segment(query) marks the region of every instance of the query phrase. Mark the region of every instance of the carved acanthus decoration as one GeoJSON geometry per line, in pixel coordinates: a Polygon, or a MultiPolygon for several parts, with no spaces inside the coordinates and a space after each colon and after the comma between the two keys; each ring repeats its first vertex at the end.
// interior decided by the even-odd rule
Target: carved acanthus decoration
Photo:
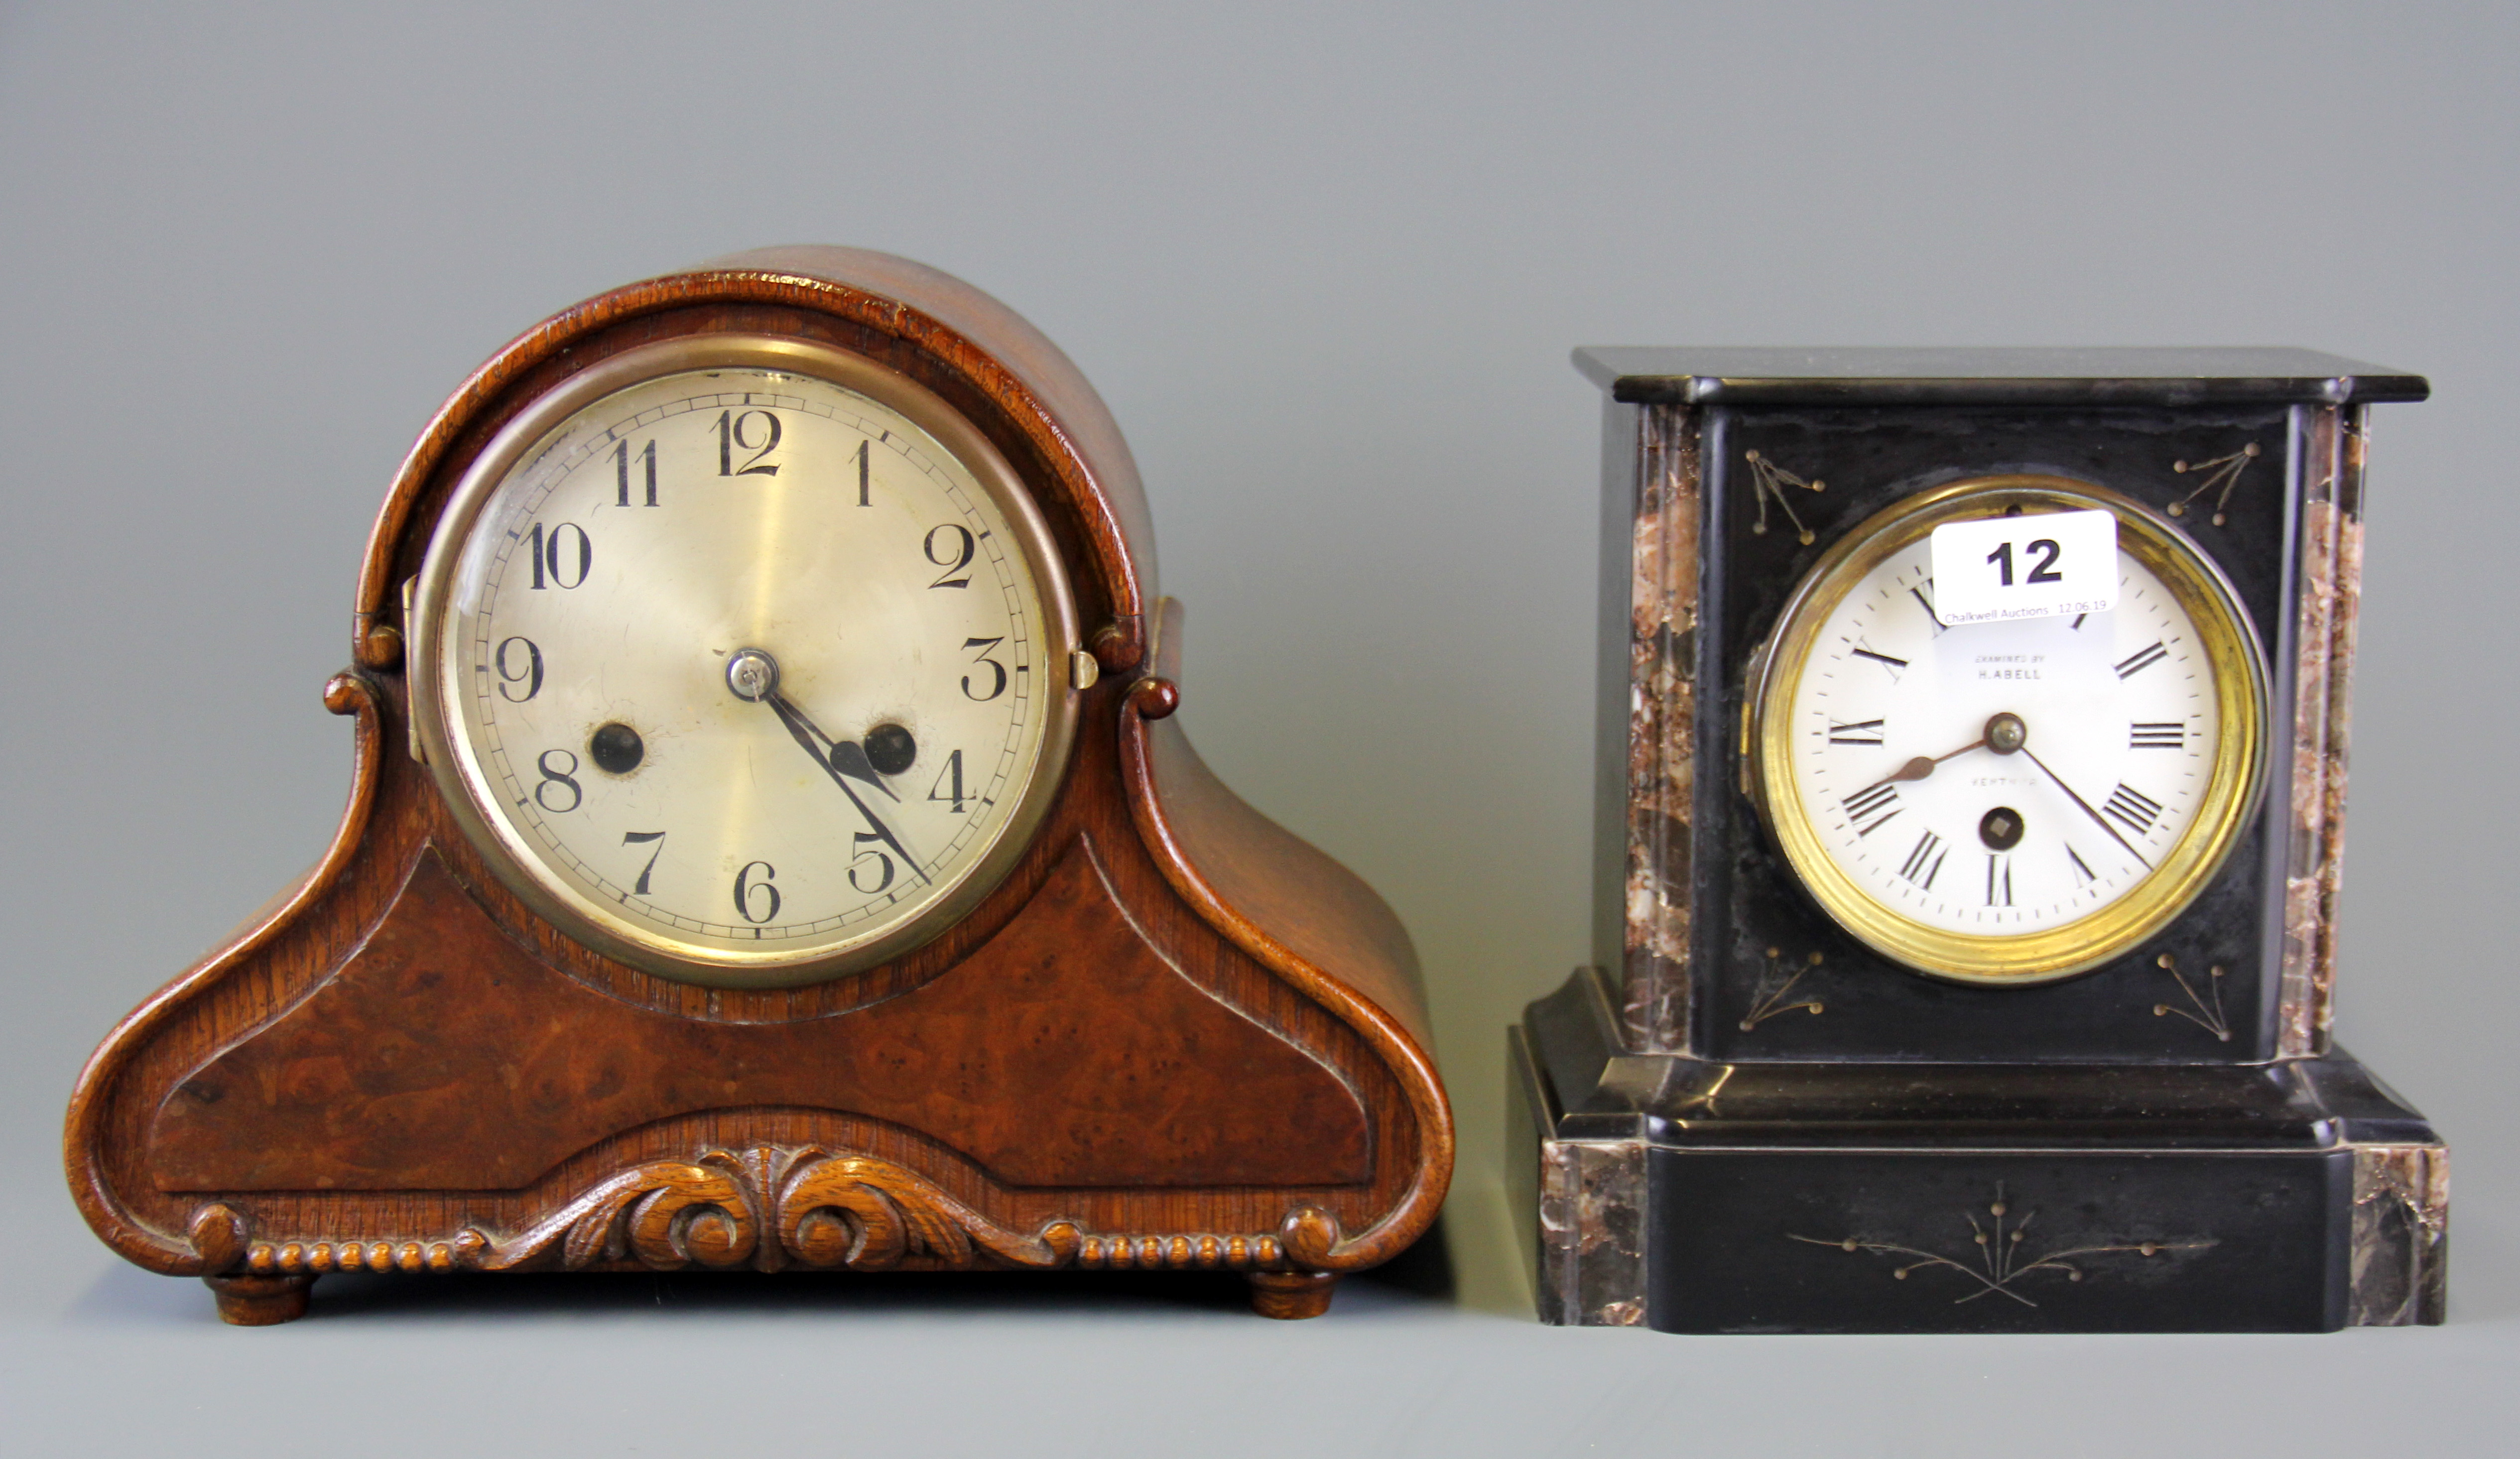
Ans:
{"type": "Polygon", "coordinates": [[[468,1266],[484,1270],[508,1270],[534,1262],[557,1247],[567,1270],[630,1258],[653,1269],[672,1269],[696,1263],[716,1267],[738,1266],[753,1257],[759,1245],[758,1204],[742,1161],[727,1151],[710,1151],[696,1163],[658,1162],[636,1167],[612,1176],[520,1235],[504,1241],[472,1227],[459,1236],[457,1246],[468,1266]]]}
{"type": "Polygon", "coordinates": [[[925,1257],[950,1267],[972,1264],[975,1247],[1012,1264],[1042,1267],[1063,1265],[1075,1256],[1080,1237],[1073,1223],[1054,1220],[1030,1237],[1000,1227],[909,1170],[881,1160],[858,1156],[829,1157],[810,1149],[795,1157],[781,1188],[778,1230],[783,1251],[804,1264],[873,1270],[895,1265],[907,1256],[925,1257]]]}
{"type": "Polygon", "coordinates": [[[852,1270],[1006,1264],[1021,1267],[1321,1269],[1347,1260],[1353,1247],[1334,1216],[1309,1206],[1292,1211],[1276,1233],[1084,1234],[1071,1220],[1054,1219],[1030,1234],[1003,1227],[915,1171],[873,1156],[766,1145],[638,1165],[600,1182],[521,1232],[505,1236],[475,1225],[434,1240],[248,1240],[248,1218],[224,1205],[205,1205],[192,1217],[192,1239],[205,1269],[284,1275],[339,1271],[573,1270],[631,1262],[652,1269],[801,1266],[852,1270]]]}

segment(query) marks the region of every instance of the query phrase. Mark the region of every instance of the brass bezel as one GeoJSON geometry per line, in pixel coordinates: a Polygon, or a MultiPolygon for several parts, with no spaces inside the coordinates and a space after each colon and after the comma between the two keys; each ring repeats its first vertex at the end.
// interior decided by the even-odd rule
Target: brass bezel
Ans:
{"type": "Polygon", "coordinates": [[[427,765],[454,819],[501,883],[564,934],[607,956],[677,982],[728,988],[795,988],[838,978],[898,958],[934,939],[972,911],[1019,862],[1057,800],[1069,767],[1080,707],[1072,657],[1081,641],[1069,576],[1042,511],[1011,464],[975,425],[928,388],[880,364],[818,341],[761,334],[685,336],[642,345],[596,363],[551,386],[508,422],[465,470],[432,532],[406,628],[412,646],[405,665],[414,724],[427,765]],[[611,914],[543,866],[531,843],[495,813],[479,769],[449,732],[450,676],[461,674],[444,650],[453,578],[467,541],[488,501],[553,429],[605,396],[664,376],[715,369],[761,369],[803,376],[872,398],[924,429],[965,465],[1001,510],[1038,588],[1043,611],[1043,671],[1058,687],[1045,695],[1042,746],[1015,806],[959,882],[912,916],[873,940],[852,947],[742,954],[683,943],[611,914]]]}
{"type": "Polygon", "coordinates": [[[1955,982],[2007,986],[2034,985],[2074,976],[2114,960],[2168,926],[2211,881],[2242,836],[2264,794],[2269,682],[2259,640],[2231,585],[2211,558],[2161,512],[2103,486],[2051,475],[2006,474],[1957,481],[1905,498],[1840,536],[1798,585],[1751,664],[1745,697],[1743,782],[1773,841],[1807,891],[1832,919],[1871,949],[1922,974],[1955,982]],[[1997,514],[2016,505],[2026,511],[2106,509],[2118,517],[2120,546],[2146,565],[2188,613],[2213,672],[2221,732],[2206,791],[2195,819],[2153,872],[2115,902],[2064,926],[2007,936],[1961,933],[1928,926],[1892,911],[1867,894],[1827,856],[1791,774],[1790,704],[1819,632],[1845,596],[1881,561],[1947,522],[1997,514]]]}

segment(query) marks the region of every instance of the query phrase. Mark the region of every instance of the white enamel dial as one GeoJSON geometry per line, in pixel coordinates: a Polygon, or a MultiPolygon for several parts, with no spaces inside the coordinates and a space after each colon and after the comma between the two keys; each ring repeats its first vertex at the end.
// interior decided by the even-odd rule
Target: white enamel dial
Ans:
{"type": "Polygon", "coordinates": [[[2213,771],[2220,726],[2212,670],[2185,610],[2134,555],[2120,552],[2120,600],[2115,612],[1943,628],[1932,615],[1929,543],[1921,539],[1873,567],[1822,624],[1793,699],[1792,772],[1830,858],[1867,895],[1911,920],[1958,932],[2001,934],[2055,927],[2085,917],[2124,897],[2153,871],[2195,820],[2213,771]],[[2023,727],[2019,745],[2001,729],[1989,745],[1989,721],[2008,713],[2023,727]]]}
{"type": "Polygon", "coordinates": [[[1001,844],[1047,786],[1069,693],[1065,591],[1038,521],[984,440],[964,430],[951,447],[895,401],[944,430],[934,397],[860,366],[849,375],[890,399],[808,372],[738,363],[625,379],[573,406],[472,486],[463,539],[431,553],[436,735],[510,882],[603,950],[695,981],[764,985],[801,981],[917,945],[984,892],[1009,862],[1001,844]]]}
{"type": "Polygon", "coordinates": [[[2176,918],[2217,872],[2247,825],[2264,768],[2265,671],[2254,634],[2229,583],[2165,515],[2106,488],[2057,477],[2018,475],[1963,480],[1910,495],[1841,535],[1795,588],[1756,664],[1745,742],[1747,785],[1790,869],[1831,918],[1877,951],[1918,971],[1966,982],[2022,983],[2074,975],[2128,952],[2176,918]],[[2119,595],[2113,611],[1946,627],[1932,611],[1934,527],[2020,513],[2095,510],[2115,515],[2119,595]]]}

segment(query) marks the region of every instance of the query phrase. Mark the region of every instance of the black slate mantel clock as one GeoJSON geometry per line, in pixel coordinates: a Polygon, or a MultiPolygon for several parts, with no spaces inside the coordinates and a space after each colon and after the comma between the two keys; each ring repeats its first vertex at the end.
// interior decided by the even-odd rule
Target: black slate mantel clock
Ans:
{"type": "Polygon", "coordinates": [[[1544,1320],[1687,1331],[2316,1330],[2443,1319],[2448,1152],[2424,1120],[2329,1039],[2367,405],[2425,398],[2422,378],[2304,350],[1585,350],[1576,364],[1606,391],[1594,965],[1531,1007],[1510,1039],[1521,1141],[1513,1165],[1544,1320]]]}

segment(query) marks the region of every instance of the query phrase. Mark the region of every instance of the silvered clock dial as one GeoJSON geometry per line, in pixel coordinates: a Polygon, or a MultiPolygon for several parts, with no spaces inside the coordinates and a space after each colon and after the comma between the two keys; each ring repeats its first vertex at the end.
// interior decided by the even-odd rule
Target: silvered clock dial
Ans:
{"type": "Polygon", "coordinates": [[[1074,627],[1069,593],[1038,513],[997,451],[923,388],[861,359],[793,339],[716,335],[634,349],[585,373],[508,425],[457,486],[418,583],[415,696],[420,736],[450,806],[503,881],[583,941],[652,971],[689,982],[768,987],[813,981],[898,955],[948,925],[1002,878],[1055,788],[1072,722],[1074,627]]]}

